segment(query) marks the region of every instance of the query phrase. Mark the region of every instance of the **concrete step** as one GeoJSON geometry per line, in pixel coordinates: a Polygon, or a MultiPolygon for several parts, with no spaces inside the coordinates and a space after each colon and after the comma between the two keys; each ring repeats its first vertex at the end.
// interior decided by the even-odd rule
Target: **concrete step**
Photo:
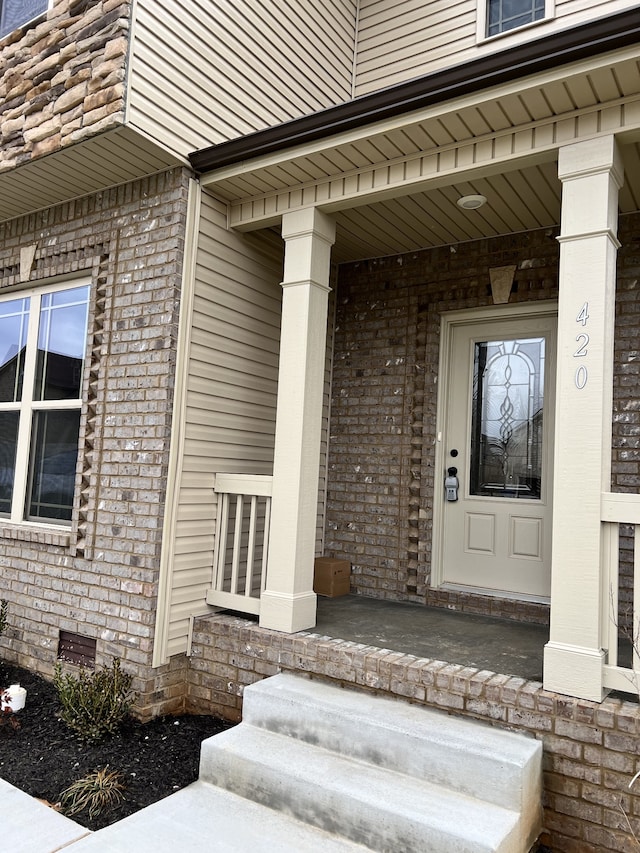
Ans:
{"type": "MultiPolygon", "coordinates": [[[[366,853],[366,848],[307,825],[291,817],[203,782],[199,781],[140,811],[65,848],[68,853],[176,853],[183,851],[202,853],[323,853],[366,853]]],[[[21,853],[27,848],[19,846],[10,848],[21,853]]],[[[39,847],[37,853],[43,853],[45,848],[39,847]]]]}
{"type": "Polygon", "coordinates": [[[420,706],[383,698],[372,694],[337,688],[324,682],[286,674],[281,674],[246,687],[244,692],[243,723],[268,730],[326,748],[336,753],[409,775],[519,812],[526,811],[529,803],[535,803],[536,816],[540,806],[542,744],[534,739],[420,706]]]}
{"type": "MultiPolygon", "coordinates": [[[[340,754],[292,737],[244,723],[237,727],[210,738],[203,745],[200,778],[238,795],[293,816],[299,820],[382,853],[411,853],[430,850],[439,853],[522,853],[528,849],[517,812],[451,790],[440,785],[340,754]]],[[[352,730],[352,737],[360,737],[360,731],[352,730]]]]}
{"type": "Polygon", "coordinates": [[[416,706],[337,688],[325,683],[282,674],[245,689],[242,724],[207,740],[202,745],[199,781],[116,824],[70,844],[71,853],[131,853],[173,853],[177,848],[215,853],[272,853],[355,853],[366,850],[389,853],[528,853],[537,837],[541,818],[541,747],[536,741],[416,706]]]}

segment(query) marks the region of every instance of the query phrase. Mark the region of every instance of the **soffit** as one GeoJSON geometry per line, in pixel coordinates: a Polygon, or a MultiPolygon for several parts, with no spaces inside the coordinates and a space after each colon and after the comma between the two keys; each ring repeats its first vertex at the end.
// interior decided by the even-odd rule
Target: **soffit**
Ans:
{"type": "Polygon", "coordinates": [[[167,169],[177,164],[176,158],[145,140],[130,129],[123,127],[100,135],[0,174],[0,221],[8,220],[110,187],[167,169]]]}
{"type": "Polygon", "coordinates": [[[560,186],[555,169],[558,145],[606,131],[620,131],[627,178],[619,198],[622,213],[640,209],[640,62],[635,49],[628,49],[501,87],[495,87],[470,98],[358,130],[214,171],[201,178],[216,196],[231,203],[233,224],[243,227],[243,210],[262,210],[262,217],[247,215],[244,227],[273,226],[283,211],[284,190],[301,205],[313,198],[314,188],[331,182],[352,188],[346,203],[318,196],[317,202],[336,217],[338,238],[334,252],[337,261],[353,260],[557,225],[560,217],[560,186]],[[409,180],[403,190],[402,178],[413,158],[451,153],[451,175],[412,192],[409,180]],[[465,144],[468,148],[509,146],[509,156],[495,158],[491,168],[481,168],[471,157],[467,165],[460,160],[465,144]],[[377,169],[396,172],[392,192],[370,193],[371,176],[377,169]],[[458,197],[472,193],[486,195],[490,202],[477,211],[463,211],[455,204],[458,197]],[[546,138],[535,157],[530,156],[534,137],[539,141],[546,138]],[[362,202],[357,198],[359,185],[362,189],[362,202]],[[520,143],[522,158],[515,156],[520,143]]]}

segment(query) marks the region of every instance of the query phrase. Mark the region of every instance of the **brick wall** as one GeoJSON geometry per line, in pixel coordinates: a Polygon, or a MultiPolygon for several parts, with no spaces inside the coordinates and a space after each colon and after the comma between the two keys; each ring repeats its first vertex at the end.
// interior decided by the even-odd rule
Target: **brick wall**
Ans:
{"type": "MultiPolygon", "coordinates": [[[[351,560],[353,586],[358,593],[379,598],[408,600],[544,623],[548,617],[545,607],[435,590],[430,588],[438,361],[441,312],[492,305],[489,269],[509,265],[517,266],[510,303],[557,298],[558,245],[556,228],[544,230],[344,265],[339,272],[329,465],[329,487],[325,554],[351,560]]],[[[616,352],[613,475],[614,489],[636,488],[640,480],[640,407],[638,403],[638,314],[637,287],[640,258],[638,239],[639,216],[622,218],[616,352]]]]}
{"type": "Polygon", "coordinates": [[[188,172],[178,169],[0,225],[0,290],[21,282],[20,249],[36,250],[28,285],[84,271],[91,276],[92,290],[88,363],[85,374],[76,496],[72,526],[44,529],[0,521],[0,566],[3,596],[9,600],[9,627],[0,641],[2,657],[50,676],[57,656],[59,629],[97,639],[97,663],[119,656],[125,669],[135,674],[141,716],[182,708],[186,660],[181,656],[156,671],[150,669],[156,605],[170,431],[188,184],[188,172]]]}
{"type": "MultiPolygon", "coordinates": [[[[618,492],[640,492],[640,302],[639,298],[640,282],[640,215],[621,217],[619,232],[619,238],[622,244],[619,254],[617,277],[615,338],[614,343],[615,362],[613,416],[612,490],[618,492]]],[[[627,630],[631,627],[633,596],[633,530],[621,525],[621,575],[619,623],[627,630]]]]}
{"type": "Polygon", "coordinates": [[[531,735],[543,742],[544,830],[540,840],[556,853],[634,853],[638,848],[627,826],[626,813],[636,834],[640,834],[640,784],[630,791],[628,785],[639,767],[638,740],[640,733],[640,710],[637,704],[610,697],[600,704],[566,697],[544,690],[540,684],[523,679],[415,657],[312,634],[288,635],[259,628],[249,620],[216,614],[196,620],[191,662],[188,709],[213,712],[236,722],[241,716],[243,688],[249,684],[281,671],[299,672],[332,680],[345,687],[356,686],[531,735]]]}
{"type": "Polygon", "coordinates": [[[6,36],[0,43],[0,171],[9,169],[58,150],[123,123],[127,48],[131,0],[56,0],[43,21],[29,25],[6,36]]]}

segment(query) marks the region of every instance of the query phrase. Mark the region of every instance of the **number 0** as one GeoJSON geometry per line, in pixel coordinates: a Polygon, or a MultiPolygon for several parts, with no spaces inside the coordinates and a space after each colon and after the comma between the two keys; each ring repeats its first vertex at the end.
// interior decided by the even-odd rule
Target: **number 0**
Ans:
{"type": "Polygon", "coordinates": [[[578,390],[582,390],[586,386],[588,378],[588,372],[586,366],[582,365],[577,368],[575,375],[575,384],[578,390]]]}

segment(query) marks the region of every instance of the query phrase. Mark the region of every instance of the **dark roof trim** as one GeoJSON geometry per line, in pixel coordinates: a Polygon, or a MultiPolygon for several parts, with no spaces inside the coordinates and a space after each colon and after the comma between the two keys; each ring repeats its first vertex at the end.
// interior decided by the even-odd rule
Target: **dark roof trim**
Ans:
{"type": "Polygon", "coordinates": [[[316,140],[481,90],[490,86],[510,81],[609,51],[627,47],[640,41],[640,13],[637,6],[632,9],[549,35],[458,65],[411,80],[308,115],[197,151],[190,155],[191,165],[200,173],[316,140]]]}

